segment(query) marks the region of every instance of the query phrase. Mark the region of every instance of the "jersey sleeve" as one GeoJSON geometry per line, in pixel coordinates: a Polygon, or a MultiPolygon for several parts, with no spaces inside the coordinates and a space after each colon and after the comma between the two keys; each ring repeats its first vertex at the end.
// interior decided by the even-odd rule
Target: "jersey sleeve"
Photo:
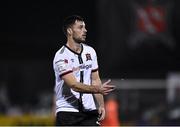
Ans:
{"type": "Polygon", "coordinates": [[[96,53],[94,49],[92,49],[93,58],[92,61],[93,59],[92,66],[92,72],[96,72],[98,69],[98,64],[97,57],[96,53]]]}
{"type": "Polygon", "coordinates": [[[73,72],[72,69],[71,64],[70,66],[70,61],[65,57],[63,55],[59,55],[58,57],[57,55],[54,61],[54,68],[57,74],[61,77],[69,73],[73,72]]]}

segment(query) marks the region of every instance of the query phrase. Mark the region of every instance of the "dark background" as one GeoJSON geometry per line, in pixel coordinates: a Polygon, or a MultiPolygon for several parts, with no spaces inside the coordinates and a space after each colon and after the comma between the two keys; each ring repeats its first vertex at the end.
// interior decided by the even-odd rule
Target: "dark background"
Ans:
{"type": "Polygon", "coordinates": [[[15,104],[23,104],[30,103],[36,104],[38,101],[38,97],[40,93],[47,92],[53,93],[54,81],[55,81],[54,76],[52,61],[56,52],[66,41],[64,34],[62,32],[62,22],[65,17],[70,15],[77,14],[82,16],[85,20],[87,25],[88,33],[88,38],[92,43],[88,43],[94,46],[97,41],[96,34],[96,27],[97,21],[96,16],[95,2],[94,0],[86,1],[86,3],[83,1],[65,0],[67,1],[8,1],[7,7],[3,8],[4,14],[7,20],[5,30],[1,34],[1,44],[0,48],[1,66],[1,80],[8,88],[8,92],[11,102],[15,104]]]}
{"type": "Polygon", "coordinates": [[[100,72],[102,78],[112,78],[139,79],[143,78],[147,79],[155,78],[164,80],[169,72],[175,72],[180,70],[180,31],[180,12],[179,8],[180,4],[179,0],[173,0],[173,6],[171,18],[171,33],[175,40],[176,44],[175,48],[171,50],[161,45],[146,46],[146,45],[134,50],[129,49],[126,44],[130,30],[130,26],[132,10],[129,8],[130,1],[126,0],[122,0],[117,4],[109,1],[109,6],[103,7],[103,0],[65,0],[55,1],[8,1],[2,8],[4,18],[2,18],[3,24],[2,24],[0,53],[0,79],[1,85],[7,86],[8,94],[12,104],[37,103],[37,98],[40,93],[45,92],[52,92],[54,85],[54,74],[52,66],[52,63],[55,52],[66,42],[65,37],[62,32],[62,22],[64,17],[74,14],[81,15],[85,20],[86,26],[88,31],[87,44],[93,46],[97,52],[99,60],[100,72]],[[111,15],[115,16],[113,11],[115,11],[119,16],[117,20],[121,22],[112,22],[111,15]],[[120,28],[119,35],[113,33],[118,31],[116,28],[120,28]],[[113,9],[115,5],[120,5],[115,7],[119,10],[113,10],[113,9]],[[111,32],[112,29],[116,30],[111,32]]]}

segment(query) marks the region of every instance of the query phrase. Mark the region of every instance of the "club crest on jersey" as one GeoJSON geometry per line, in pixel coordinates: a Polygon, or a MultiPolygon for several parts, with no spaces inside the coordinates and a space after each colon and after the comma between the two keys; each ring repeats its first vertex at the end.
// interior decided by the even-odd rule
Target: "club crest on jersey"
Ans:
{"type": "Polygon", "coordinates": [[[92,54],[87,53],[86,56],[86,61],[91,60],[92,60],[91,55],[92,54]]]}
{"type": "Polygon", "coordinates": [[[63,62],[68,63],[68,60],[66,59],[63,60],[65,61],[63,62]]]}

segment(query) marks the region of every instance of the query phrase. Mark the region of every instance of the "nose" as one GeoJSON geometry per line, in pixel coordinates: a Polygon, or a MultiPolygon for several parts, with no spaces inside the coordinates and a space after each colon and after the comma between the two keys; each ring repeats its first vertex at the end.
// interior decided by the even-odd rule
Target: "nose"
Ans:
{"type": "Polygon", "coordinates": [[[87,29],[85,27],[84,30],[85,34],[87,31],[87,29]]]}

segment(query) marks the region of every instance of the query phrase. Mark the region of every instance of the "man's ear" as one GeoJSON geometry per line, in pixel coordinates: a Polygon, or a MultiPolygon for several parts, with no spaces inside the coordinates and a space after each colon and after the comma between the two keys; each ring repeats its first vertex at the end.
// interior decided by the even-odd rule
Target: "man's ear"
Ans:
{"type": "Polygon", "coordinates": [[[71,35],[72,34],[72,30],[73,29],[69,28],[67,29],[67,33],[71,35]]]}

